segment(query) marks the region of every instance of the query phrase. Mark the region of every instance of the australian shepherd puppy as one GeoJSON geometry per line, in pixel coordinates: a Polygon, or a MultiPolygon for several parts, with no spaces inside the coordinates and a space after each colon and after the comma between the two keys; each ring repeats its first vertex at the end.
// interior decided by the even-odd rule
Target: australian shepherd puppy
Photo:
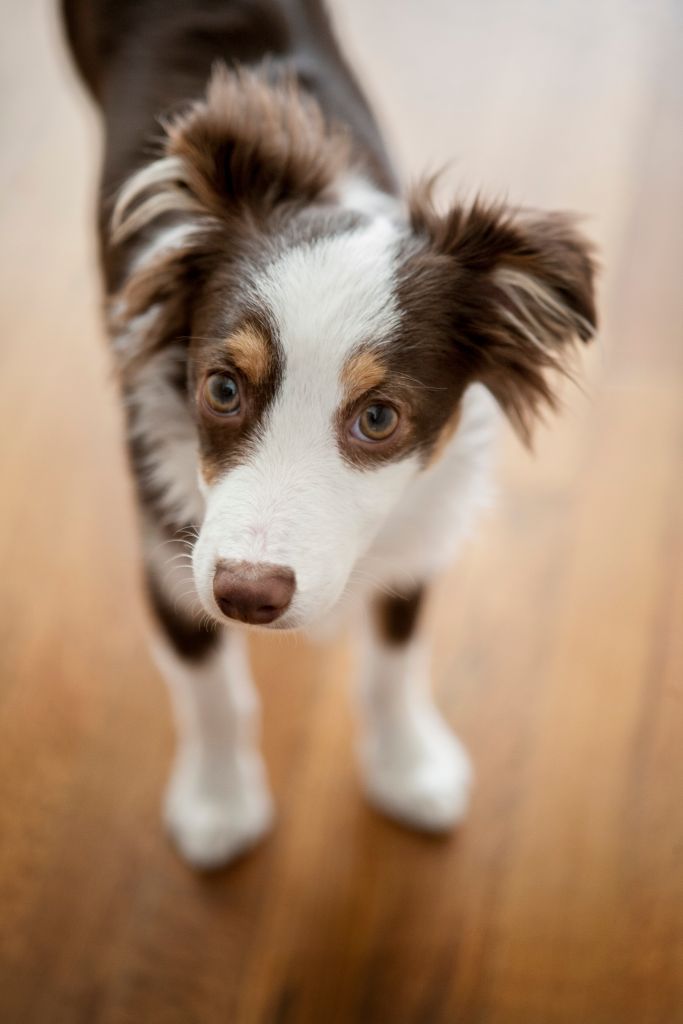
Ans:
{"type": "Polygon", "coordinates": [[[137,489],[149,592],[155,613],[154,652],[172,691],[180,742],[164,805],[167,827],[186,860],[203,867],[225,863],[263,837],[274,814],[256,738],[256,710],[245,647],[245,629],[308,630],[353,609],[361,650],[359,762],[367,795],[385,813],[420,830],[448,830],[466,811],[471,774],[467,756],[431,700],[420,614],[426,587],[452,557],[488,492],[490,452],[500,409],[526,439],[539,406],[554,402],[549,374],[562,368],[575,339],[588,340],[595,329],[591,250],[566,217],[476,203],[436,211],[428,184],[402,195],[371,112],[338,47],[321,0],[63,0],[67,33],[78,67],[102,112],[106,135],[100,206],[100,232],[108,327],[127,420],[127,441],[137,489]]]}

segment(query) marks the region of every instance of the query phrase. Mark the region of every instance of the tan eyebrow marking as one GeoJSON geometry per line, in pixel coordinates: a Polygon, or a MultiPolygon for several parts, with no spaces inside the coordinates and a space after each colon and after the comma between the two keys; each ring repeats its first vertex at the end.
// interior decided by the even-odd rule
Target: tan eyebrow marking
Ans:
{"type": "Polygon", "coordinates": [[[347,403],[351,404],[366,392],[379,386],[386,379],[386,368],[376,353],[366,349],[358,352],[349,359],[343,368],[341,378],[345,393],[345,399],[347,403]]]}
{"type": "Polygon", "coordinates": [[[271,358],[268,341],[254,326],[245,326],[227,338],[227,344],[230,355],[238,369],[253,383],[258,383],[265,379],[270,368],[271,358]]]}

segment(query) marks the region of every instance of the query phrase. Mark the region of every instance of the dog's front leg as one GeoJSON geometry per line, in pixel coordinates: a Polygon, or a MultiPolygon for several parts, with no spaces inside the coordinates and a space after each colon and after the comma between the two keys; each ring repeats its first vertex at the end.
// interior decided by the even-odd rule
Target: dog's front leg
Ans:
{"type": "Polygon", "coordinates": [[[362,727],[359,749],[364,782],[371,801],[387,814],[413,827],[431,831],[445,831],[461,819],[467,807],[471,776],[469,760],[463,748],[438,711],[430,694],[428,649],[420,622],[423,588],[416,588],[400,596],[378,596],[373,599],[362,629],[360,696],[362,727]]]}
{"type": "Polygon", "coordinates": [[[257,746],[258,704],[250,676],[245,634],[236,630],[201,626],[161,588],[153,575],[150,581],[154,609],[161,629],[153,632],[152,651],[168,685],[174,709],[179,741],[164,806],[166,824],[179,850],[190,863],[202,869],[222,865],[252,846],[269,828],[272,818],[272,806],[264,766],[257,746]]]}

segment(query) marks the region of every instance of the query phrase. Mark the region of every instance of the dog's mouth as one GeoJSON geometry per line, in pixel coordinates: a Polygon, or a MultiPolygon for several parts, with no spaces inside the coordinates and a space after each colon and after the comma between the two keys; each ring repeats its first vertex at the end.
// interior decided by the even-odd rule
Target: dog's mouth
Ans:
{"type": "Polygon", "coordinates": [[[247,632],[264,634],[265,633],[293,633],[303,628],[306,624],[298,624],[293,621],[280,620],[270,623],[261,624],[257,623],[249,623],[222,616],[216,620],[223,626],[230,626],[231,628],[243,630],[247,632]]]}

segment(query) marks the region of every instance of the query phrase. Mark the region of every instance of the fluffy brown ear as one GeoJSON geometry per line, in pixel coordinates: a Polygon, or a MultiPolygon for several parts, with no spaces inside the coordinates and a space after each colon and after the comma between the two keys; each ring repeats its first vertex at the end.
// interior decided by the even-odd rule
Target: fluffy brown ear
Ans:
{"type": "Polygon", "coordinates": [[[174,338],[190,334],[189,313],[191,302],[217,262],[226,263],[226,237],[235,253],[260,218],[266,218],[281,203],[309,202],[323,194],[349,165],[350,149],[346,135],[327,125],[316,102],[301,92],[292,76],[272,73],[272,69],[230,71],[220,64],[214,68],[205,97],[164,125],[163,153],[128,179],[119,193],[112,214],[110,240],[114,245],[132,239],[164,215],[178,223],[178,234],[173,243],[141,263],[134,261],[119,292],[111,298],[109,320],[122,373],[128,375],[174,338]]]}
{"type": "Polygon", "coordinates": [[[534,419],[543,403],[554,408],[553,371],[567,372],[568,358],[575,340],[589,341],[597,326],[593,284],[595,269],[591,246],[577,231],[570,215],[516,211],[477,202],[468,207],[458,205],[442,216],[436,213],[427,188],[413,194],[410,205],[413,228],[427,243],[441,281],[441,291],[445,291],[452,336],[473,379],[478,379],[489,388],[524,440],[528,443],[534,419]]]}
{"type": "Polygon", "coordinates": [[[257,72],[244,69],[230,71],[223,65],[215,66],[205,98],[193,104],[188,111],[165,124],[164,155],[129,178],[119,194],[112,215],[112,239],[116,243],[132,235],[162,214],[173,213],[218,218],[231,217],[248,207],[252,214],[266,213],[278,203],[289,200],[311,201],[325,191],[349,163],[350,144],[341,130],[328,126],[314,100],[300,91],[292,75],[268,75],[268,68],[257,72]]]}
{"type": "Polygon", "coordinates": [[[119,291],[112,296],[107,306],[107,322],[113,340],[118,371],[122,380],[132,377],[138,369],[171,341],[189,337],[191,329],[189,315],[191,296],[201,276],[202,258],[206,255],[201,247],[202,235],[198,233],[188,237],[185,244],[161,253],[155,258],[130,274],[119,291]]]}

